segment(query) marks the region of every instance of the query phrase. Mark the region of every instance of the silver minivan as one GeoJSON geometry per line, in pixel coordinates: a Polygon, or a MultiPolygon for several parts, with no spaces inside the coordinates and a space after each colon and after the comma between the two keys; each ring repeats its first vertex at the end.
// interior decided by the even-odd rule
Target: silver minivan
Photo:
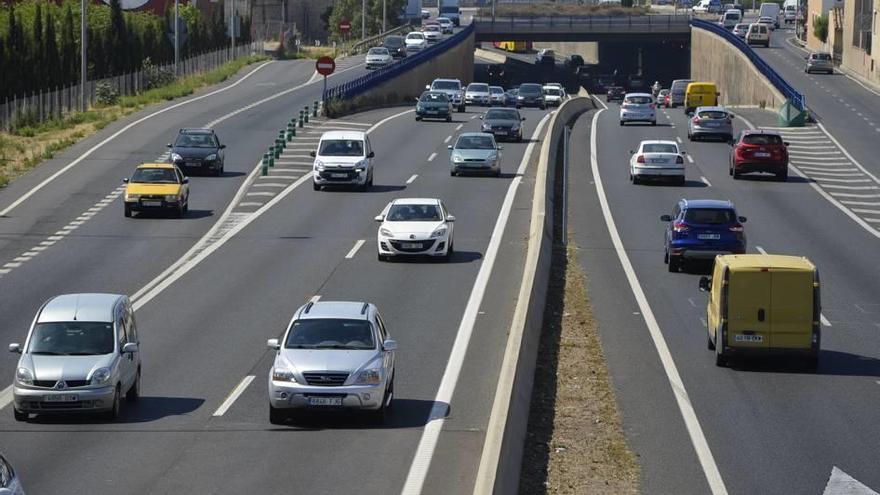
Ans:
{"type": "Polygon", "coordinates": [[[814,52],[805,57],[806,61],[805,70],[804,68],[805,73],[820,72],[824,72],[828,74],[833,74],[834,72],[833,58],[831,54],[826,52],[814,52]]]}
{"type": "Polygon", "coordinates": [[[683,105],[688,84],[695,81],[688,79],[679,79],[673,81],[670,87],[670,94],[669,98],[670,102],[670,108],[674,108],[677,106],[683,105]]]}
{"type": "Polygon", "coordinates": [[[81,412],[99,412],[114,420],[118,416],[122,397],[135,402],[140,396],[141,363],[137,327],[131,302],[126,295],[95,293],[56,295],[41,306],[31,326],[24,344],[14,343],[9,345],[9,351],[21,354],[16,370],[13,384],[14,418],[18,421],[26,421],[30,414],[81,412]]]}

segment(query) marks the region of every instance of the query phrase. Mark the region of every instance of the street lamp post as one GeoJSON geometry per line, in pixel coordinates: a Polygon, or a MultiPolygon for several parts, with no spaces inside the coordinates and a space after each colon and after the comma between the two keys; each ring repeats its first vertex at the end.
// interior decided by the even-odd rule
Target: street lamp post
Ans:
{"type": "Polygon", "coordinates": [[[235,57],[235,27],[234,20],[235,22],[234,0],[230,0],[230,16],[229,21],[230,43],[230,60],[233,60],[235,57]]]}
{"type": "Polygon", "coordinates": [[[174,9],[174,67],[175,75],[179,77],[179,1],[175,0],[174,9]]]}
{"type": "Polygon", "coordinates": [[[80,80],[81,90],[81,103],[83,112],[87,110],[87,95],[86,91],[87,71],[87,16],[88,0],[81,0],[81,76],[80,80]]]}
{"type": "Polygon", "coordinates": [[[366,37],[365,20],[366,0],[362,0],[362,39],[365,39],[366,37]]]}
{"type": "Polygon", "coordinates": [[[386,32],[386,16],[387,18],[386,11],[386,0],[383,0],[383,10],[382,15],[383,13],[382,24],[382,33],[386,32]]]}

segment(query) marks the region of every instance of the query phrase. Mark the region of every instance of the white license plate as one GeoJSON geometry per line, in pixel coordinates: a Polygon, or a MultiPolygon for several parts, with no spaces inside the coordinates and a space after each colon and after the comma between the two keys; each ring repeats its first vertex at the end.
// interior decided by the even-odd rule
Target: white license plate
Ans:
{"type": "Polygon", "coordinates": [[[698,239],[709,240],[715,240],[720,239],[720,234],[698,234],[698,239]]]}
{"type": "Polygon", "coordinates": [[[143,201],[142,204],[143,206],[154,207],[158,207],[162,206],[162,202],[160,201],[143,201]]]}
{"type": "Polygon", "coordinates": [[[342,406],[342,397],[309,397],[308,400],[310,406],[342,406]]]}
{"type": "Polygon", "coordinates": [[[44,402],[75,402],[79,400],[77,395],[64,394],[62,395],[48,395],[44,396],[44,402]]]}
{"type": "Polygon", "coordinates": [[[507,135],[508,133],[508,131],[504,130],[496,130],[495,129],[494,134],[499,135],[507,135]]]}
{"type": "Polygon", "coordinates": [[[187,162],[186,165],[188,167],[200,167],[202,164],[199,162],[187,162]]]}
{"type": "Polygon", "coordinates": [[[429,114],[437,114],[440,113],[436,110],[427,110],[426,113],[429,114]]]}
{"type": "Polygon", "coordinates": [[[733,339],[737,342],[763,343],[763,336],[759,335],[748,335],[736,334],[733,339]]]}
{"type": "Polygon", "coordinates": [[[764,152],[755,152],[754,155],[756,157],[761,157],[763,158],[770,157],[770,153],[764,152]]]}
{"type": "Polygon", "coordinates": [[[348,174],[344,173],[332,173],[329,175],[333,178],[347,178],[348,176],[348,174]]]}
{"type": "Polygon", "coordinates": [[[403,242],[405,243],[401,243],[401,247],[405,249],[419,249],[422,247],[421,243],[409,243],[403,242]]]}
{"type": "Polygon", "coordinates": [[[661,159],[653,159],[649,160],[649,163],[654,164],[664,164],[668,163],[667,160],[661,159]]]}
{"type": "Polygon", "coordinates": [[[718,127],[719,124],[716,122],[707,122],[702,124],[702,125],[708,127],[718,127]]]}

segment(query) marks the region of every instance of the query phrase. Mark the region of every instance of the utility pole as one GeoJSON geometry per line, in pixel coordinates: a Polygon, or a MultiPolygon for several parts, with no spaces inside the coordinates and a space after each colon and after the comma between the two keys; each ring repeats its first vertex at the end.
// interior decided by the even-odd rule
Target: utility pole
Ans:
{"type": "Polygon", "coordinates": [[[366,0],[362,0],[362,39],[366,38],[365,17],[366,4],[366,0]]]}
{"type": "Polygon", "coordinates": [[[230,43],[230,60],[233,60],[235,57],[235,27],[234,23],[235,19],[234,0],[230,0],[230,14],[229,21],[230,43]]]}
{"type": "Polygon", "coordinates": [[[87,46],[88,42],[87,37],[87,16],[88,0],[81,0],[81,76],[80,80],[81,90],[81,102],[83,111],[87,111],[88,102],[86,85],[87,77],[87,46]]]}
{"type": "Polygon", "coordinates": [[[179,76],[179,8],[179,1],[175,0],[174,9],[174,67],[175,75],[179,76]]]}
{"type": "Polygon", "coordinates": [[[386,11],[386,0],[383,0],[383,9],[382,16],[383,14],[382,23],[382,33],[386,33],[386,16],[387,18],[386,11]]]}

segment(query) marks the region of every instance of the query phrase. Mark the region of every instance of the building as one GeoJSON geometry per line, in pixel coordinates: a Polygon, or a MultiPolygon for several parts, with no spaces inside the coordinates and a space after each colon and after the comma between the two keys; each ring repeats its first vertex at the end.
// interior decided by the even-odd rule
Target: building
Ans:
{"type": "Polygon", "coordinates": [[[842,48],[842,67],[853,75],[863,78],[868,82],[880,85],[880,39],[877,35],[876,31],[880,25],[880,13],[880,0],[845,0],[843,25],[842,48]]]}
{"type": "Polygon", "coordinates": [[[832,52],[834,32],[832,17],[832,9],[842,7],[844,2],[840,0],[807,0],[807,5],[805,21],[807,33],[806,42],[809,49],[813,51],[823,51],[832,52]],[[816,37],[813,28],[813,19],[824,15],[829,18],[828,38],[824,43],[816,37]]]}
{"type": "Polygon", "coordinates": [[[315,40],[325,41],[328,36],[322,15],[334,5],[333,0],[252,0],[253,29],[258,33],[264,32],[267,39],[276,37],[281,32],[293,30],[300,36],[305,43],[313,44],[315,40]]]}

